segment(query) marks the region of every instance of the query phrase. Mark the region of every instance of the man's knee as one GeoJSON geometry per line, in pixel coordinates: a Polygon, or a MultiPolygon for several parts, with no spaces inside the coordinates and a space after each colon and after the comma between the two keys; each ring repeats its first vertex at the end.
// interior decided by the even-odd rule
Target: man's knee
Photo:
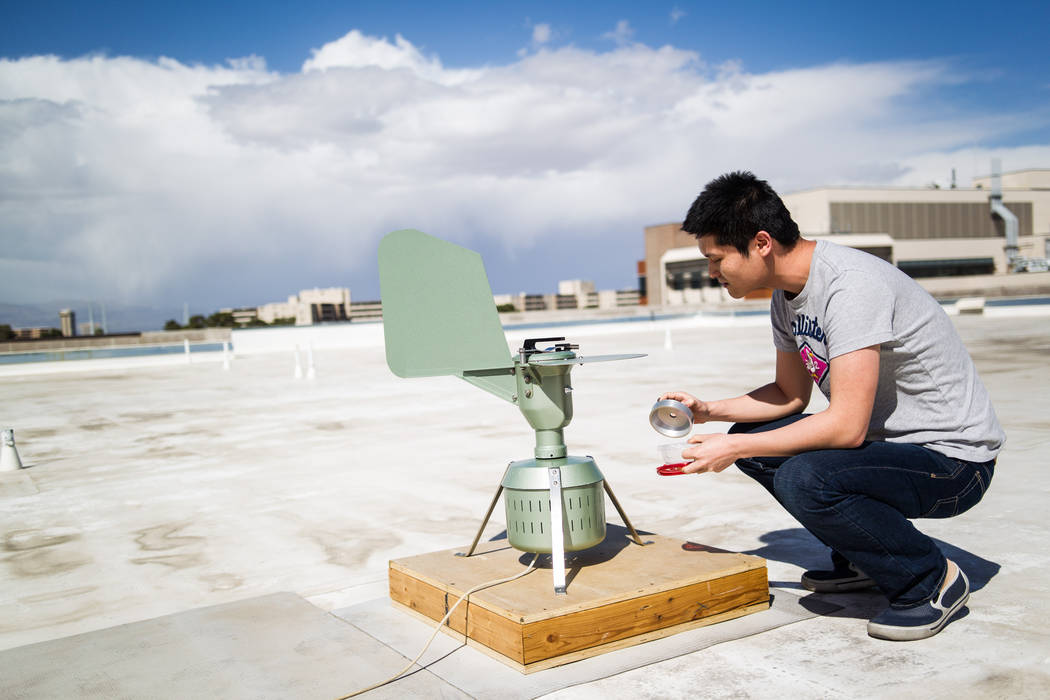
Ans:
{"type": "Polygon", "coordinates": [[[774,487],[786,508],[796,515],[823,507],[831,500],[835,500],[834,487],[826,481],[826,465],[815,459],[808,453],[802,453],[785,460],[777,471],[774,480],[774,487]]]}

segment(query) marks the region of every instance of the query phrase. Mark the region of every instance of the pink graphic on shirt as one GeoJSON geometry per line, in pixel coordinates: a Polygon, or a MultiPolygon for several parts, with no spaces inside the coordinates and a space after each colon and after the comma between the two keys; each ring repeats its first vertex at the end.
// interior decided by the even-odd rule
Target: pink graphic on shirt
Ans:
{"type": "Polygon", "coordinates": [[[819,385],[828,372],[829,366],[829,362],[815,352],[807,343],[803,343],[799,350],[803,363],[810,374],[814,382],[819,385]]]}

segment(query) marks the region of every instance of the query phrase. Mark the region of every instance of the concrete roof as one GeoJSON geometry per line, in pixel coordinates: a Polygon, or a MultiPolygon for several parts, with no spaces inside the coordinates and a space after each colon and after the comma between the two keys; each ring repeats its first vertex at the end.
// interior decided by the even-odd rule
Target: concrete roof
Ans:
{"type": "MultiPolygon", "coordinates": [[[[32,659],[37,643],[282,592],[294,593],[326,612],[384,600],[388,559],[469,544],[508,460],[531,456],[533,435],[517,409],[454,378],[401,380],[388,373],[379,342],[361,342],[354,347],[315,347],[316,380],[295,379],[291,346],[237,356],[227,371],[215,357],[161,364],[90,361],[77,371],[52,374],[4,373],[0,425],[13,428],[25,470],[0,474],[0,649],[32,659]]],[[[1047,697],[1050,693],[1050,634],[1042,623],[1050,616],[1046,457],[1050,450],[1050,311],[1022,316],[1003,308],[954,319],[992,395],[1009,438],[988,495],[974,510],[954,519],[917,521],[969,573],[974,589],[965,615],[932,639],[909,643],[880,642],[865,635],[865,619],[886,604],[876,593],[815,596],[799,588],[800,572],[825,563],[823,550],[763,490],[732,468],[719,475],[664,478],[655,475],[657,436],[647,424],[648,409],[663,390],[681,388],[707,398],[735,394],[769,381],[774,353],[766,318],[715,316],[511,332],[511,348],[524,338],[566,334],[586,354],[646,352],[645,359],[589,365],[573,369],[575,416],[565,435],[571,453],[593,455],[637,528],[766,557],[774,594],[832,603],[841,609],[625,669],[611,663],[590,680],[548,695],[556,698],[715,697],[1047,697]]],[[[377,693],[377,697],[463,695],[416,676],[377,693]]],[[[487,535],[501,529],[498,509],[487,535]]],[[[36,655],[43,669],[58,662],[36,655]]],[[[473,651],[452,648],[449,659],[473,651]]]]}

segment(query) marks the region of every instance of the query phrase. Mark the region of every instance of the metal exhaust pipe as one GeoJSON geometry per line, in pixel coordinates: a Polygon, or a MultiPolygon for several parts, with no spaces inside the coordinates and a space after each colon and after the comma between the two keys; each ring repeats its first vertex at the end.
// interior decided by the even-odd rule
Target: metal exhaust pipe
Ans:
{"type": "Polygon", "coordinates": [[[1015,272],[1020,259],[1018,240],[1019,225],[1017,216],[1002,203],[1001,180],[1001,160],[995,157],[992,161],[992,189],[989,198],[989,202],[992,214],[998,216],[1003,219],[1005,226],[1005,240],[1004,250],[1007,260],[1007,265],[1010,272],[1015,272]]]}

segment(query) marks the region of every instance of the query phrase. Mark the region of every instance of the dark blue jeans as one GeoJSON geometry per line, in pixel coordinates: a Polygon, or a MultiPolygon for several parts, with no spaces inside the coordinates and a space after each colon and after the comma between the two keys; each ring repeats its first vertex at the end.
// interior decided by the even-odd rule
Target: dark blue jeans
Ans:
{"type": "MultiPolygon", "coordinates": [[[[858,448],[811,451],[788,457],[754,457],[736,461],[741,471],[758,481],[810,532],[833,550],[832,559],[841,565],[843,557],[873,579],[894,607],[909,607],[925,601],[936,592],[946,572],[946,559],[931,538],[918,531],[908,519],[952,517],[969,509],[981,499],[992,478],[995,462],[975,463],[951,458],[921,446],[900,443],[866,442],[858,448]]],[[[776,429],[806,416],[798,413],[773,422],[733,425],[729,433],[761,432],[776,429]]]]}

